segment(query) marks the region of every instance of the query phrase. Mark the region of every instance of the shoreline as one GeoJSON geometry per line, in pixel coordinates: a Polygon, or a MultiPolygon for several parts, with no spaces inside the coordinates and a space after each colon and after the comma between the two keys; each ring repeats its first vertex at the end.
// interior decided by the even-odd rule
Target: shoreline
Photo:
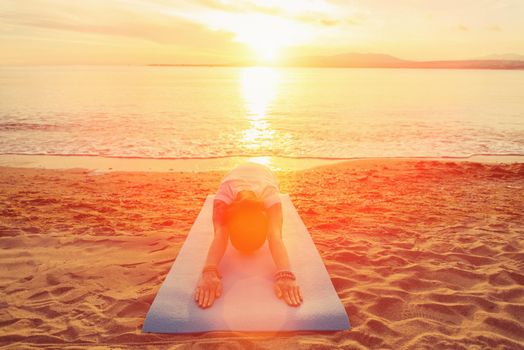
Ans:
{"type": "Polygon", "coordinates": [[[74,155],[18,155],[2,154],[0,158],[0,167],[17,168],[62,169],[86,169],[96,173],[124,171],[125,172],[191,172],[226,171],[243,162],[248,161],[264,164],[274,171],[296,171],[358,161],[391,161],[398,160],[458,162],[469,162],[489,164],[505,164],[524,163],[524,155],[473,155],[464,157],[362,157],[333,159],[321,158],[301,158],[266,156],[251,157],[247,156],[236,156],[228,157],[180,159],[136,158],[97,156],[84,155],[80,156],[74,155]]]}

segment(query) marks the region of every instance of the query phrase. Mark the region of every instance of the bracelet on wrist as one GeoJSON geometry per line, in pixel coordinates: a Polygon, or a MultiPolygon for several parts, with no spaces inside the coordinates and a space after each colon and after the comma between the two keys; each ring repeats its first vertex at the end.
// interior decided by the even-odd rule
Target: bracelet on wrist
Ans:
{"type": "Polygon", "coordinates": [[[283,279],[286,280],[284,279],[296,280],[296,278],[292,275],[279,275],[275,277],[275,281],[278,281],[283,279]]]}
{"type": "Polygon", "coordinates": [[[287,279],[296,280],[296,277],[292,271],[286,270],[280,270],[276,272],[275,271],[274,277],[275,281],[277,281],[281,279],[287,279]]]}
{"type": "Polygon", "coordinates": [[[222,276],[220,272],[216,266],[214,265],[207,265],[202,269],[202,273],[208,272],[209,271],[214,272],[217,276],[218,278],[222,278],[222,276]]]}

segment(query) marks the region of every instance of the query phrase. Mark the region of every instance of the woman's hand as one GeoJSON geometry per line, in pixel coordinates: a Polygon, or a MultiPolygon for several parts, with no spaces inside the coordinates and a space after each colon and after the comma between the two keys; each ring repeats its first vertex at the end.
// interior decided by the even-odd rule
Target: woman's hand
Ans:
{"type": "Polygon", "coordinates": [[[274,287],[275,292],[278,298],[282,298],[291,306],[296,306],[300,305],[303,300],[301,292],[299,287],[294,280],[287,278],[281,278],[275,282],[274,287]]]}
{"type": "Polygon", "coordinates": [[[198,282],[195,292],[194,298],[200,307],[204,308],[212,306],[215,299],[219,297],[222,293],[223,287],[221,279],[217,276],[215,272],[211,271],[203,272],[198,282]]]}

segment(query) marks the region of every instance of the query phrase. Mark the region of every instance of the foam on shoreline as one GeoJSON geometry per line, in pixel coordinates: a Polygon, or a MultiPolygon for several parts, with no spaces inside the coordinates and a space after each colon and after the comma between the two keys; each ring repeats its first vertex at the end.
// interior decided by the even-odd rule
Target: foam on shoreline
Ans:
{"type": "Polygon", "coordinates": [[[49,169],[67,169],[80,168],[100,172],[128,171],[165,172],[193,172],[216,171],[226,171],[243,162],[248,161],[257,162],[266,165],[275,171],[297,171],[316,167],[363,160],[426,160],[449,161],[464,161],[494,164],[524,163],[524,155],[474,155],[467,157],[394,157],[372,158],[361,157],[337,159],[315,158],[293,158],[266,156],[256,157],[228,157],[206,158],[180,159],[134,158],[93,156],[63,155],[0,155],[0,167],[38,168],[49,169]]]}

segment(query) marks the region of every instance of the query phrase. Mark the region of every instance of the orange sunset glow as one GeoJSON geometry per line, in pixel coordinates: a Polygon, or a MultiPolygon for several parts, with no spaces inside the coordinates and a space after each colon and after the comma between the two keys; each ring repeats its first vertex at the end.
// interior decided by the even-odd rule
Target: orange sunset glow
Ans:
{"type": "Polygon", "coordinates": [[[83,1],[49,0],[23,1],[5,0],[0,3],[0,43],[3,53],[0,64],[234,64],[239,63],[264,64],[299,56],[334,55],[349,52],[376,52],[414,60],[471,59],[488,55],[524,52],[524,44],[522,40],[524,4],[517,0],[461,0],[459,6],[455,0],[425,1],[402,0],[393,2],[384,0],[362,1],[315,0],[309,1],[263,1],[191,0],[169,1],[165,0],[105,1],[101,0],[83,1]]]}

